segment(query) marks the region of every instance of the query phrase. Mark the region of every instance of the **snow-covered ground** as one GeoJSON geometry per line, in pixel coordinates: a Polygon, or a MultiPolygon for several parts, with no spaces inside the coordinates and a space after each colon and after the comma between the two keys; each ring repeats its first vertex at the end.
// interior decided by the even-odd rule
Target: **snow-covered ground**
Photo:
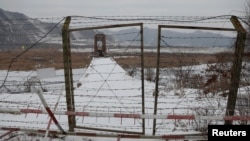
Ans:
{"type": "MultiPolygon", "coordinates": [[[[232,52],[232,49],[230,48],[214,47],[210,48],[200,47],[201,48],[195,47],[189,47],[191,48],[185,47],[179,47],[181,48],[175,47],[164,47],[166,48],[161,48],[161,53],[179,53],[177,52],[186,53],[201,53],[207,54],[211,53],[211,54],[227,52],[232,52]]],[[[129,53],[140,53],[141,51],[141,50],[138,45],[138,47],[136,48],[125,48],[127,47],[121,48],[116,48],[108,49],[108,52],[113,53],[124,53],[128,52],[129,53]]],[[[72,48],[71,51],[74,52],[93,52],[93,48],[72,48]]],[[[144,48],[144,52],[157,52],[157,47],[147,47],[149,48],[144,48]]],[[[62,49],[59,50],[62,51],[62,49]]]]}
{"type": "MultiPolygon", "coordinates": [[[[160,86],[161,90],[159,94],[157,109],[157,115],[153,116],[154,110],[154,97],[155,83],[144,80],[145,108],[145,114],[142,116],[142,80],[129,76],[125,70],[120,66],[110,57],[105,58],[93,58],[88,68],[77,69],[73,69],[75,110],[78,114],[76,117],[76,125],[81,128],[75,128],[75,132],[93,133],[97,133],[96,137],[80,136],[67,136],[63,139],[70,140],[87,140],[89,139],[98,141],[102,140],[117,140],[117,138],[106,138],[97,135],[113,136],[118,134],[105,131],[110,130],[114,130],[120,133],[131,132],[142,132],[143,127],[141,117],[145,117],[145,136],[150,140],[160,140],[160,136],[169,135],[198,134],[206,130],[208,124],[219,124],[223,122],[222,120],[207,120],[167,119],[168,115],[194,115],[198,117],[213,116],[224,116],[226,103],[227,98],[218,96],[208,97],[200,94],[200,90],[196,89],[167,89],[166,86],[160,86]],[[151,138],[153,129],[153,118],[157,118],[156,127],[156,135],[158,139],[151,138]],[[97,130],[86,130],[91,128],[99,129],[97,130]]],[[[64,75],[63,70],[56,70],[56,76],[49,78],[37,79],[37,71],[23,71],[9,72],[5,87],[1,87],[0,100],[0,128],[5,130],[0,130],[0,135],[3,135],[12,129],[6,130],[7,127],[22,129],[22,131],[30,130],[34,131],[47,130],[50,117],[46,113],[44,105],[38,95],[41,94],[50,108],[54,113],[61,127],[68,132],[68,119],[65,113],[66,109],[66,100],[64,84],[64,75]],[[25,113],[25,109],[30,109],[39,110],[40,113],[25,113]]],[[[23,132],[14,132],[9,135],[19,135],[13,139],[29,139],[29,140],[38,139],[42,140],[46,138],[36,136],[31,139],[27,136],[23,136],[23,132]]],[[[51,130],[60,132],[56,123],[52,122],[50,129],[51,130]]],[[[0,73],[0,78],[2,82],[5,78],[7,71],[3,69],[0,73]]],[[[193,68],[202,71],[205,66],[201,65],[193,68]]],[[[2,138],[4,139],[11,137],[7,135],[2,138]]],[[[139,140],[137,139],[126,139],[121,140],[139,140]]],[[[61,139],[52,139],[56,141],[61,139]]]]}

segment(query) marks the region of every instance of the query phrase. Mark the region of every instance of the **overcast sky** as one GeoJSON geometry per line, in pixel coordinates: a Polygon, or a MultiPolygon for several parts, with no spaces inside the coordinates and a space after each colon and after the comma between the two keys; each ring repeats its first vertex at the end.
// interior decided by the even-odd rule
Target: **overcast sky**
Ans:
{"type": "Polygon", "coordinates": [[[245,2],[247,0],[0,0],[0,8],[10,11],[19,12],[23,13],[30,17],[63,17],[72,15],[87,16],[125,16],[123,15],[132,16],[195,16],[206,16],[231,15],[236,15],[238,16],[243,15],[245,2]]]}

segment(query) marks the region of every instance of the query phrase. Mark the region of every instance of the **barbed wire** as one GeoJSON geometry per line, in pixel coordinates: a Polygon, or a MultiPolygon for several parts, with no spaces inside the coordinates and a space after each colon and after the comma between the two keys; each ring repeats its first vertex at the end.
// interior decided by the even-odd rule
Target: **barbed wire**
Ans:
{"type": "Polygon", "coordinates": [[[53,31],[55,27],[61,23],[61,22],[65,20],[63,19],[62,19],[54,26],[41,38],[36,42],[29,47],[25,50],[16,56],[12,59],[10,64],[9,65],[7,73],[5,78],[3,82],[0,87],[0,89],[4,86],[5,82],[7,79],[9,72],[10,69],[15,60],[27,52],[38,44],[39,44],[41,40],[45,38],[49,33],[53,31]]]}
{"type": "Polygon", "coordinates": [[[208,20],[215,19],[224,19],[228,20],[232,15],[228,15],[210,16],[206,16],[208,17],[202,16],[167,16],[98,16],[94,17],[82,16],[74,16],[74,15],[70,17],[77,18],[89,19],[100,20],[117,21],[162,21],[179,22],[195,22],[208,20]]]}
{"type": "MultiPolygon", "coordinates": [[[[110,85],[107,87],[94,88],[76,87],[74,88],[79,92],[74,95],[75,97],[85,99],[85,101],[75,101],[75,106],[77,110],[103,112],[117,112],[117,111],[129,113],[141,113],[141,96],[140,94],[141,88],[114,88],[110,85]],[[117,91],[128,92],[132,90],[137,90],[138,94],[124,96],[120,96],[117,91]],[[112,96],[97,95],[101,91],[107,91],[111,92],[112,96]],[[93,95],[88,93],[95,93],[93,95]],[[115,101],[110,101],[111,99],[115,101]]],[[[11,68],[15,61],[20,61],[24,65],[32,65],[32,63],[27,63],[23,60],[30,59],[30,57],[23,55],[35,47],[41,47],[43,50],[51,42],[55,42],[59,44],[57,50],[61,45],[62,41],[61,36],[61,32],[55,33],[53,31],[61,29],[61,24],[65,18],[30,18],[28,19],[7,19],[13,21],[19,21],[12,30],[26,30],[26,33],[22,34],[14,34],[11,36],[19,37],[36,35],[35,33],[28,33],[36,30],[36,28],[28,28],[23,29],[20,27],[32,25],[29,23],[21,22],[31,20],[42,20],[42,25],[45,21],[54,23],[52,29],[49,25],[41,27],[40,35],[36,36],[38,40],[34,43],[26,43],[25,46],[29,47],[20,53],[20,52],[14,57],[10,57],[10,59],[4,58],[3,61],[10,60],[12,61],[0,65],[9,67],[5,75],[0,77],[2,84],[0,88],[7,87],[14,87],[14,89],[23,85],[30,78],[37,75],[27,75],[23,77],[16,74],[10,75],[11,68]],[[14,78],[17,83],[12,83],[14,78]]],[[[229,18],[233,15],[220,15],[222,16],[208,17],[194,17],[196,16],[187,17],[181,16],[177,17],[171,16],[119,16],[104,16],[96,17],[72,16],[72,20],[70,26],[71,28],[104,25],[109,25],[115,23],[119,23],[142,22],[147,25],[151,24],[155,25],[160,24],[176,24],[207,24],[230,23],[229,18]]],[[[216,110],[215,112],[223,114],[225,109],[224,105],[218,108],[211,101],[214,97],[190,96],[198,93],[195,91],[188,93],[191,95],[185,95],[182,97],[174,95],[165,95],[161,93],[172,93],[173,89],[168,91],[164,88],[160,88],[161,94],[157,97],[161,100],[157,103],[161,106],[158,109],[159,114],[164,113],[180,113],[186,110],[190,113],[195,113],[197,109],[204,110],[216,110]],[[201,99],[206,99],[205,103],[208,107],[187,107],[189,103],[199,103],[201,99]],[[171,107],[164,107],[167,105],[174,105],[171,107]]],[[[137,44],[141,41],[140,36],[140,31],[137,29],[131,32],[119,33],[118,32],[112,33],[105,32],[104,30],[98,30],[97,33],[102,32],[110,36],[123,36],[127,35],[131,37],[125,40],[119,39],[114,41],[110,41],[110,44],[125,44],[121,53],[127,53],[131,47],[137,44]]],[[[29,107],[41,109],[41,102],[38,100],[30,99],[17,101],[9,99],[11,97],[7,96],[1,99],[0,103],[3,103],[4,108],[25,108],[29,107]]],[[[160,46],[170,48],[187,47],[172,44],[167,40],[175,39],[179,40],[200,39],[213,39],[218,40],[222,39],[231,40],[237,39],[233,37],[222,37],[218,36],[198,37],[190,36],[186,37],[174,36],[167,36],[163,35],[161,40],[165,45],[160,46]]],[[[58,91],[61,89],[54,85],[62,85],[66,82],[62,79],[51,82],[45,80],[41,81],[41,85],[47,87],[45,88],[54,92],[50,93],[44,93],[49,106],[55,106],[56,97],[49,97],[59,95],[58,91]]],[[[72,47],[77,48],[83,44],[92,47],[94,42],[80,41],[83,40],[92,40],[92,35],[87,37],[81,36],[77,38],[70,39],[72,47]],[[81,43],[78,47],[77,43],[81,43]]],[[[151,88],[146,87],[145,103],[153,103],[153,97],[151,88]]],[[[105,124],[96,124],[84,123],[84,125],[92,127],[100,127],[104,128],[108,127],[120,129],[120,126],[113,126],[105,124]]],[[[172,129],[169,127],[163,127],[162,124],[167,125],[166,121],[162,122],[159,120],[157,123],[157,131],[164,134],[164,130],[172,129]]],[[[111,80],[103,77],[103,82],[117,82],[126,81],[131,79],[118,78],[111,80]]],[[[14,43],[14,44],[2,42],[0,46],[20,46],[24,45],[23,43],[14,43]]],[[[63,99],[58,106],[58,110],[66,110],[66,103],[63,99]]],[[[142,127],[137,125],[142,122],[136,121],[139,123],[134,126],[122,127],[130,130],[133,129],[141,129],[142,127]]],[[[34,124],[45,124],[48,122],[38,121],[26,121],[25,124],[29,123],[34,124]]],[[[145,107],[146,113],[152,113],[153,107],[146,105],[145,107]]],[[[103,74],[111,75],[112,74],[120,74],[129,75],[122,72],[117,72],[111,71],[103,74]]],[[[63,64],[63,60],[59,57],[54,57],[55,60],[60,60],[55,63],[63,64]]],[[[88,80],[84,83],[94,83],[99,82],[98,80],[88,80]]],[[[18,120],[2,120],[0,121],[18,123],[18,120]]],[[[92,72],[87,75],[102,75],[98,72],[92,72]]],[[[8,33],[3,33],[0,37],[8,37],[8,33]]],[[[75,73],[74,74],[80,77],[87,72],[84,72],[79,74],[75,73]]],[[[57,77],[63,78],[64,74],[57,74],[57,77]]],[[[170,61],[163,61],[160,63],[174,63],[170,61]]],[[[165,79],[163,72],[160,81],[165,79]]],[[[222,98],[218,98],[217,101],[226,101],[222,98]]],[[[240,17],[240,20],[245,21],[245,17],[240,17]]],[[[217,47],[229,47],[224,45],[216,46],[217,47]]],[[[103,63],[100,66],[112,65],[103,63]]],[[[74,80],[73,83],[77,84],[79,80],[74,80]]],[[[48,63],[50,59],[44,61],[44,63],[48,63]]],[[[209,47],[215,47],[214,43],[209,47]]],[[[77,53],[81,53],[80,50],[76,50],[77,53]]],[[[40,86],[35,84],[34,83],[33,87],[40,86]]],[[[61,123],[67,126],[66,122],[61,123]]],[[[35,64],[40,64],[38,60],[35,64]]],[[[183,61],[187,63],[188,59],[183,61]]],[[[145,127],[148,129],[153,129],[149,127],[145,127]]],[[[152,49],[156,52],[156,48],[152,49]]],[[[2,26],[8,26],[3,24],[2,26]]]]}

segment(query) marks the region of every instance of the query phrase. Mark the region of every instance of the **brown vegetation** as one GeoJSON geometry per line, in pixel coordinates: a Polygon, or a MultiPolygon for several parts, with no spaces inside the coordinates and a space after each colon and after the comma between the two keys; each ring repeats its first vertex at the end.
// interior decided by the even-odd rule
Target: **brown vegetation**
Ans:
{"type": "MultiPolygon", "coordinates": [[[[33,70],[38,68],[42,68],[53,67],[57,69],[63,69],[64,66],[63,61],[63,55],[62,51],[58,51],[58,49],[51,48],[49,49],[33,49],[26,52],[22,54],[24,50],[20,50],[2,51],[0,53],[0,69],[5,70],[10,67],[10,70],[33,70]]],[[[183,66],[203,64],[214,63],[220,61],[228,61],[232,59],[232,54],[195,54],[187,53],[189,54],[179,53],[172,54],[170,53],[162,53],[160,60],[160,67],[178,67],[183,66]]],[[[91,53],[71,52],[72,61],[71,59],[72,64],[72,68],[82,68],[87,66],[91,60],[91,53]]],[[[131,66],[136,67],[141,67],[141,58],[139,54],[133,56],[125,57],[119,57],[119,55],[115,56],[111,54],[109,55],[114,57],[117,62],[122,66],[126,68],[131,66]]],[[[145,68],[155,68],[157,63],[157,57],[156,53],[144,53],[144,64],[145,68]]]]}
{"type": "MultiPolygon", "coordinates": [[[[215,93],[223,91],[228,90],[229,86],[230,72],[230,68],[227,64],[227,62],[232,62],[233,56],[235,55],[227,53],[211,54],[173,53],[161,53],[160,60],[160,67],[165,68],[180,67],[180,69],[175,71],[176,77],[176,86],[181,88],[185,87],[201,89],[203,90],[203,94],[215,93]],[[208,68],[205,70],[205,76],[200,74],[193,74],[189,72],[191,70],[182,70],[183,66],[199,65],[201,64],[206,64],[208,68]]],[[[35,70],[40,68],[44,68],[53,67],[56,69],[64,69],[63,56],[63,52],[58,50],[59,49],[51,48],[49,49],[33,49],[28,51],[24,53],[24,50],[0,51],[0,69],[3,70],[18,71],[35,70]]],[[[135,68],[141,68],[141,58],[140,54],[114,54],[107,54],[111,56],[124,68],[132,69],[131,71],[133,72],[135,68]]],[[[155,72],[149,69],[157,67],[157,53],[150,53],[146,52],[144,55],[144,62],[145,74],[147,75],[146,79],[150,81],[155,81],[155,72]]],[[[88,66],[90,62],[92,57],[91,53],[73,52],[72,51],[71,56],[72,68],[83,68],[88,66]]],[[[243,58],[249,61],[250,56],[248,54],[243,58]]]]}
{"type": "MultiPolygon", "coordinates": [[[[62,52],[57,50],[58,49],[49,48],[51,49],[33,49],[28,51],[23,54],[22,55],[23,51],[23,50],[2,51],[0,53],[0,68],[1,70],[5,70],[9,68],[11,63],[12,62],[13,62],[11,66],[10,70],[33,70],[38,68],[42,68],[53,67],[57,69],[61,69],[64,67],[63,62],[63,54],[62,52]],[[21,56],[18,55],[22,54],[21,56]]],[[[71,53],[72,59],[72,68],[79,68],[86,67],[87,63],[88,65],[90,60],[89,54],[83,53],[71,53]]]]}

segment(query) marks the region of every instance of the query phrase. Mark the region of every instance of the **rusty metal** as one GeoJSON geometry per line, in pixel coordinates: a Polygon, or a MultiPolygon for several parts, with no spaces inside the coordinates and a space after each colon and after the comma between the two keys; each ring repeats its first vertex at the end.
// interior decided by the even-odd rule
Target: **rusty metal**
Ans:
{"type": "MultiPolygon", "coordinates": [[[[231,74],[231,78],[229,91],[227,104],[226,115],[233,116],[235,111],[236,101],[239,87],[241,71],[242,67],[243,53],[244,53],[245,43],[247,35],[247,33],[246,31],[238,20],[237,17],[233,16],[231,17],[231,21],[237,31],[238,31],[237,35],[237,39],[235,45],[234,59],[231,74]]],[[[232,121],[230,120],[225,120],[225,124],[232,124],[232,121]]]]}
{"type": "MultiPolygon", "coordinates": [[[[142,97],[142,114],[145,114],[145,94],[144,89],[145,91],[144,84],[144,44],[143,29],[143,24],[140,24],[140,28],[141,40],[141,75],[142,91],[141,93],[142,97]]],[[[145,119],[142,119],[142,133],[145,134],[145,119]]]]}
{"type": "Polygon", "coordinates": [[[132,23],[130,24],[117,24],[111,25],[99,26],[89,27],[81,28],[69,29],[68,32],[78,31],[89,30],[105,29],[110,28],[115,28],[126,27],[135,26],[139,26],[143,23],[132,23]]]}
{"type": "Polygon", "coordinates": [[[231,28],[224,28],[210,27],[206,27],[192,26],[182,26],[176,25],[178,26],[174,25],[158,25],[162,28],[170,28],[185,29],[191,29],[206,30],[212,30],[227,31],[237,31],[235,29],[231,28]]]}
{"type": "MultiPolygon", "coordinates": [[[[157,60],[156,75],[156,81],[154,95],[155,99],[154,104],[154,115],[157,115],[157,111],[158,95],[159,91],[158,93],[159,78],[159,74],[160,62],[160,54],[161,38],[161,27],[159,24],[158,29],[158,39],[157,54],[157,60]]],[[[151,134],[155,135],[156,131],[156,119],[154,119],[153,122],[153,133],[151,134]]]]}
{"type": "MultiPolygon", "coordinates": [[[[64,25],[62,29],[63,50],[64,70],[65,83],[66,99],[67,107],[67,111],[75,111],[74,99],[73,82],[72,72],[71,59],[70,39],[70,36],[68,31],[70,22],[71,21],[71,17],[66,17],[66,19],[64,25]]],[[[74,131],[75,124],[76,124],[75,120],[75,116],[73,115],[69,115],[68,118],[69,127],[69,131],[74,131]]]]}
{"type": "MultiPolygon", "coordinates": [[[[135,139],[139,139],[137,140],[144,139],[161,139],[182,140],[207,140],[207,135],[206,133],[188,134],[177,134],[157,135],[154,136],[150,135],[146,135],[128,134],[123,133],[121,134],[100,133],[86,132],[81,132],[77,131],[75,132],[67,132],[67,135],[72,136],[79,136],[92,137],[96,137],[115,138],[120,138],[135,139]]],[[[4,127],[0,126],[0,130],[13,130],[25,132],[30,133],[37,133],[37,134],[46,132],[46,130],[27,129],[23,128],[18,128],[4,127]]],[[[55,130],[49,132],[49,134],[56,135],[62,135],[62,133],[55,130]]]]}
{"type": "Polygon", "coordinates": [[[87,130],[92,130],[99,131],[108,132],[119,133],[130,134],[134,134],[143,135],[143,133],[141,132],[129,131],[125,130],[127,131],[122,130],[108,129],[100,128],[88,127],[80,126],[76,126],[75,128],[87,130]]]}

